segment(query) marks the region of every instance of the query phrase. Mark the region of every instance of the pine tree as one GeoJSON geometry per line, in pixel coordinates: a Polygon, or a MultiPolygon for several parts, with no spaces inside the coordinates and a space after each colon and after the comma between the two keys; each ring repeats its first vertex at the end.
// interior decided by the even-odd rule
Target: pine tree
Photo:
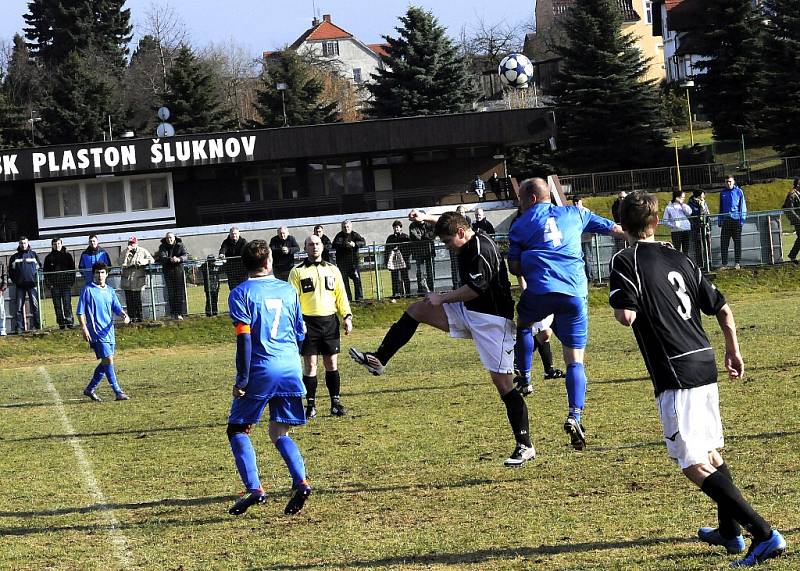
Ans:
{"type": "Polygon", "coordinates": [[[562,59],[562,67],[554,86],[553,94],[560,108],[557,114],[557,166],[572,170],[606,170],[658,164],[665,151],[664,126],[655,82],[645,80],[649,62],[636,46],[634,37],[621,32],[622,19],[615,0],[576,0],[564,24],[565,44],[557,47],[562,59]]]}
{"type": "MultiPolygon", "coordinates": [[[[28,132],[26,128],[28,124],[27,119],[23,110],[9,101],[5,94],[5,90],[3,88],[0,92],[0,149],[12,147],[18,147],[23,146],[29,143],[28,132]]],[[[7,80],[0,73],[0,83],[5,84],[7,80]]]]}
{"type": "Polygon", "coordinates": [[[477,96],[474,77],[468,73],[465,61],[431,12],[412,6],[400,20],[403,25],[397,28],[398,37],[383,36],[387,43],[386,54],[381,56],[383,68],[371,76],[375,83],[366,85],[374,98],[371,104],[371,114],[377,117],[396,117],[453,113],[468,110],[477,96]]]}
{"type": "Polygon", "coordinates": [[[49,102],[42,107],[42,122],[41,129],[46,143],[57,144],[105,140],[110,116],[112,125],[121,126],[123,114],[120,104],[119,84],[113,75],[109,73],[104,59],[88,54],[79,54],[73,51],[59,67],[59,72],[53,77],[49,102]]]}
{"type": "Polygon", "coordinates": [[[294,50],[285,49],[271,57],[261,78],[262,85],[258,92],[256,106],[261,117],[260,126],[269,127],[279,127],[284,125],[283,107],[285,103],[286,124],[293,126],[329,123],[337,121],[336,103],[325,103],[319,100],[325,86],[319,77],[320,73],[312,68],[310,63],[294,50]],[[286,89],[282,93],[275,87],[280,83],[286,84],[286,89]]]}
{"type": "Polygon", "coordinates": [[[761,99],[763,103],[763,125],[775,142],[777,149],[787,154],[795,155],[800,153],[800,91],[797,87],[800,70],[800,0],[765,0],[763,6],[765,13],[765,22],[762,57],[762,79],[761,99]]]}
{"type": "Polygon", "coordinates": [[[127,126],[138,132],[145,133],[154,133],[158,122],[157,111],[164,101],[164,83],[160,65],[160,50],[158,41],[152,36],[147,35],[141,38],[136,49],[132,54],[130,63],[124,77],[124,92],[127,126]]]}
{"type": "Polygon", "coordinates": [[[232,119],[223,108],[211,74],[204,64],[200,62],[188,46],[182,45],[168,74],[167,81],[169,89],[163,101],[171,112],[170,121],[178,134],[215,132],[227,129],[232,125],[232,119]]]}
{"type": "Polygon", "coordinates": [[[700,27],[693,33],[697,41],[693,46],[693,52],[704,58],[693,65],[702,72],[694,77],[697,88],[697,98],[713,125],[715,139],[731,139],[755,132],[758,107],[758,73],[762,62],[758,61],[758,39],[760,24],[757,12],[754,8],[752,0],[711,0],[696,3],[703,11],[696,17],[700,27]]]}
{"type": "Polygon", "coordinates": [[[108,62],[115,68],[120,70],[124,69],[127,52],[127,45],[131,38],[130,11],[123,8],[126,0],[30,0],[28,4],[29,11],[23,16],[28,26],[25,31],[32,54],[43,67],[54,69],[68,58],[73,52],[84,53],[88,50],[97,53],[103,54],[108,62]]]}

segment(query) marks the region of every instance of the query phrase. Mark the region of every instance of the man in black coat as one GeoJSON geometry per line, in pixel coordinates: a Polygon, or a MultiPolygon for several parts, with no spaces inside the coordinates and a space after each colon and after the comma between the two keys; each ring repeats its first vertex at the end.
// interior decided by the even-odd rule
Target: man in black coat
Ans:
{"type": "MultiPolygon", "coordinates": [[[[434,284],[435,280],[433,260],[435,255],[435,249],[434,240],[436,237],[433,224],[428,223],[420,220],[413,220],[409,226],[409,235],[411,242],[411,249],[416,265],[416,277],[418,294],[422,294],[434,291],[434,284]],[[423,282],[423,265],[425,269],[425,278],[423,282]]],[[[424,210],[420,210],[419,213],[425,214],[424,210]]]]}
{"type": "Polygon", "coordinates": [[[333,248],[331,240],[325,235],[323,226],[319,224],[314,226],[313,231],[314,235],[320,238],[323,246],[322,260],[328,262],[332,262],[331,257],[331,252],[333,248]]]}
{"type": "Polygon", "coordinates": [[[241,236],[238,227],[232,227],[228,235],[221,245],[218,254],[220,258],[225,260],[225,271],[227,275],[229,289],[232,290],[241,283],[247,279],[247,273],[244,267],[241,256],[247,241],[241,236]]]}
{"type": "Polygon", "coordinates": [[[482,208],[478,208],[475,213],[476,220],[472,224],[473,231],[481,230],[487,234],[495,234],[495,228],[491,223],[485,216],[484,210],[482,208]]]}
{"type": "Polygon", "coordinates": [[[52,251],[45,257],[43,266],[45,286],[50,288],[57,321],[60,329],[74,329],[74,321],[71,303],[71,289],[76,280],[74,258],[63,245],[61,238],[52,238],[51,243],[52,251]]]}
{"type": "Polygon", "coordinates": [[[273,262],[273,273],[275,277],[284,281],[288,281],[289,272],[294,264],[295,256],[300,250],[299,246],[295,238],[290,235],[286,226],[281,226],[278,230],[277,234],[270,240],[269,246],[272,252],[273,262]]]}
{"type": "Polygon", "coordinates": [[[163,266],[163,276],[165,284],[165,295],[168,307],[168,312],[175,320],[183,320],[182,314],[187,313],[185,291],[185,278],[183,265],[188,259],[188,253],[181,240],[172,232],[168,232],[162,240],[157,253],[157,261],[163,266]]]}
{"type": "Polygon", "coordinates": [[[344,220],[341,226],[342,230],[335,236],[332,243],[336,254],[336,264],[340,270],[343,278],[346,293],[349,300],[360,301],[363,297],[362,284],[359,271],[360,262],[358,252],[359,248],[365,247],[366,243],[365,239],[359,234],[352,230],[352,222],[349,220],[344,220]],[[352,279],[354,288],[355,298],[352,297],[349,280],[352,279]]]}

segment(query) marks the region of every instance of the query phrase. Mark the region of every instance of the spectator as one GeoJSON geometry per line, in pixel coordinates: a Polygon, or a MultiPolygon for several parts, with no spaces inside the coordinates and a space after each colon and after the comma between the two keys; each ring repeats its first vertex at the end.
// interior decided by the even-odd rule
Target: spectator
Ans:
{"type": "Polygon", "coordinates": [[[798,264],[797,256],[800,251],[800,178],[795,178],[793,182],[793,186],[787,195],[782,207],[786,210],[786,215],[789,221],[793,225],[796,236],[795,242],[788,255],[789,260],[794,264],[798,264]]]}
{"type": "Polygon", "coordinates": [[[229,289],[232,290],[243,281],[247,278],[247,273],[244,267],[241,257],[245,246],[248,242],[241,236],[238,227],[232,227],[228,235],[221,245],[218,253],[220,258],[225,260],[225,270],[227,277],[229,289]]]}
{"type": "Polygon", "coordinates": [[[15,333],[23,333],[27,328],[27,322],[24,308],[26,296],[29,300],[33,323],[33,329],[40,329],[39,293],[37,286],[37,273],[41,265],[37,254],[30,247],[27,237],[21,236],[19,240],[17,251],[9,260],[9,276],[16,289],[16,309],[14,325],[15,333]]]}
{"type": "Polygon", "coordinates": [[[132,322],[143,322],[142,293],[146,280],[146,266],[156,262],[148,250],[138,244],[137,236],[131,236],[128,241],[127,248],[121,255],[119,264],[122,268],[121,287],[125,291],[126,308],[132,322]]]}
{"type": "Polygon", "coordinates": [[[690,235],[691,225],[688,217],[691,216],[691,209],[688,205],[684,204],[685,194],[681,191],[675,190],[672,194],[672,200],[665,208],[663,219],[663,223],[669,227],[671,232],[671,240],[674,248],[688,256],[689,252],[690,235]]]}
{"type": "Polygon", "coordinates": [[[333,248],[331,241],[324,233],[324,229],[322,225],[318,224],[313,227],[313,234],[320,238],[323,246],[322,260],[328,262],[332,262],[331,256],[331,252],[333,248]]]}
{"type": "Polygon", "coordinates": [[[99,241],[97,235],[93,234],[89,236],[89,242],[87,247],[81,255],[78,266],[85,280],[85,285],[93,284],[92,266],[98,262],[103,262],[107,267],[111,267],[111,262],[110,257],[106,251],[99,246],[99,241]]]}
{"type": "Polygon", "coordinates": [[[287,282],[289,273],[294,263],[295,254],[300,251],[299,245],[294,237],[290,235],[286,226],[281,226],[278,230],[276,235],[270,241],[269,246],[272,252],[273,264],[273,273],[275,277],[287,282]]]}
{"type": "Polygon", "coordinates": [[[354,299],[356,301],[363,299],[362,284],[359,269],[360,263],[358,249],[366,246],[366,240],[359,234],[352,230],[352,224],[351,220],[344,220],[341,225],[342,230],[335,236],[332,243],[336,256],[336,264],[342,275],[346,294],[349,301],[354,299]],[[352,278],[355,297],[352,296],[349,282],[352,278]]]}
{"type": "Polygon", "coordinates": [[[411,243],[411,251],[415,261],[416,267],[417,294],[423,294],[434,291],[434,282],[435,278],[434,273],[433,261],[435,254],[434,238],[435,240],[434,226],[424,221],[425,210],[418,210],[423,216],[417,219],[413,220],[409,226],[409,235],[411,243]],[[424,264],[426,275],[423,282],[422,269],[424,264]]]}
{"type": "Polygon", "coordinates": [[[8,241],[9,236],[8,229],[8,223],[6,214],[2,214],[0,217],[0,242],[4,242],[8,241]]]}
{"type": "MultiPolygon", "coordinates": [[[[619,191],[618,196],[613,202],[611,208],[612,218],[616,224],[620,224],[620,207],[622,200],[629,194],[625,191],[619,191]]],[[[622,239],[614,238],[614,251],[617,252],[627,247],[628,245],[627,241],[622,239]]]]}
{"type": "Polygon", "coordinates": [[[705,199],[705,192],[701,189],[694,189],[692,198],[689,199],[688,204],[691,211],[691,217],[690,221],[691,229],[691,237],[695,258],[697,265],[704,268],[707,267],[706,260],[710,258],[711,245],[710,242],[710,229],[708,221],[709,209],[705,199]]]}
{"type": "Polygon", "coordinates": [[[1,260],[0,263],[0,336],[7,336],[6,323],[5,296],[5,292],[7,288],[7,279],[5,265],[1,260]]]}
{"type": "Polygon", "coordinates": [[[501,180],[496,172],[493,172],[491,176],[488,180],[489,188],[491,192],[493,192],[498,200],[502,199],[502,187],[501,180]]]}
{"type": "MultiPolygon", "coordinates": [[[[209,255],[201,268],[203,278],[205,299],[205,315],[209,317],[218,315],[218,298],[220,287],[220,275],[223,263],[213,255],[209,255]]],[[[230,276],[229,278],[229,286],[230,284],[230,276]]]]}
{"type": "Polygon", "coordinates": [[[385,243],[386,266],[390,270],[392,283],[392,297],[396,298],[410,295],[410,280],[409,276],[410,254],[410,249],[409,236],[402,232],[403,225],[400,220],[395,220],[392,225],[393,233],[388,236],[385,243]]]}
{"type": "Polygon", "coordinates": [[[75,282],[75,264],[72,256],[63,245],[61,238],[52,238],[51,243],[52,251],[45,257],[43,266],[45,286],[50,288],[57,322],[60,329],[75,328],[71,302],[71,289],[75,282]]]}
{"type": "MultiPolygon", "coordinates": [[[[450,262],[451,278],[453,291],[457,289],[462,285],[460,277],[460,273],[458,265],[457,257],[448,251],[449,258],[450,262]]],[[[464,218],[469,226],[472,227],[472,220],[467,216],[465,206],[460,205],[456,208],[456,212],[464,218]]]]}
{"type": "Polygon", "coordinates": [[[481,230],[487,234],[495,234],[495,229],[491,222],[485,217],[484,209],[478,208],[475,213],[475,220],[472,224],[473,231],[481,230]]]}
{"type": "Polygon", "coordinates": [[[720,237],[720,244],[722,269],[727,268],[728,256],[728,249],[732,238],[734,245],[735,270],[740,268],[741,254],[741,235],[747,212],[745,197],[742,189],[736,186],[734,176],[727,176],[725,183],[725,187],[720,194],[720,206],[718,224],[721,228],[720,237]]]}
{"type": "Polygon", "coordinates": [[[158,251],[158,262],[162,265],[168,314],[174,319],[183,321],[183,314],[186,313],[185,280],[183,264],[188,260],[188,253],[181,240],[172,232],[167,232],[166,236],[161,241],[158,251]]]}
{"type": "Polygon", "coordinates": [[[475,177],[470,186],[470,190],[475,193],[478,197],[479,202],[484,201],[485,197],[485,184],[478,173],[475,177]]]}

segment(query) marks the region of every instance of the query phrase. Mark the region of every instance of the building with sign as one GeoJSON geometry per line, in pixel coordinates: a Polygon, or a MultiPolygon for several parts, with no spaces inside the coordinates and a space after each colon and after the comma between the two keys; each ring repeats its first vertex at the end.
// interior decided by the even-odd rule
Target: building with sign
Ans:
{"type": "Polygon", "coordinates": [[[543,108],[380,120],[223,133],[189,135],[158,139],[139,139],[0,151],[0,215],[5,221],[6,242],[13,242],[20,233],[33,239],[91,233],[111,233],[237,222],[286,219],[428,206],[459,202],[476,172],[487,179],[493,171],[505,177],[505,149],[510,146],[543,141],[552,135],[552,111],[543,108]]]}

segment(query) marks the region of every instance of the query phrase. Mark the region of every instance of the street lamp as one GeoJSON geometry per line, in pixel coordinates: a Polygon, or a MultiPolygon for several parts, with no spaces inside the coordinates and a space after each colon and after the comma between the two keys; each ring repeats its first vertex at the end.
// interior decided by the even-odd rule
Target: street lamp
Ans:
{"type": "Polygon", "coordinates": [[[690,97],[689,89],[694,87],[694,80],[687,80],[679,86],[685,88],[686,92],[686,98],[688,114],[688,120],[690,139],[691,146],[693,147],[695,143],[693,133],[693,125],[691,108],[690,97]]]}
{"type": "Polygon", "coordinates": [[[40,117],[34,117],[34,112],[31,108],[31,116],[28,121],[31,126],[31,138],[32,136],[31,142],[32,146],[35,146],[35,123],[40,121],[43,119],[40,117]]]}
{"type": "Polygon", "coordinates": [[[288,126],[288,121],[286,113],[285,102],[285,97],[284,92],[288,87],[286,83],[276,83],[276,88],[281,94],[284,123],[283,125],[284,127],[288,126]]]}

